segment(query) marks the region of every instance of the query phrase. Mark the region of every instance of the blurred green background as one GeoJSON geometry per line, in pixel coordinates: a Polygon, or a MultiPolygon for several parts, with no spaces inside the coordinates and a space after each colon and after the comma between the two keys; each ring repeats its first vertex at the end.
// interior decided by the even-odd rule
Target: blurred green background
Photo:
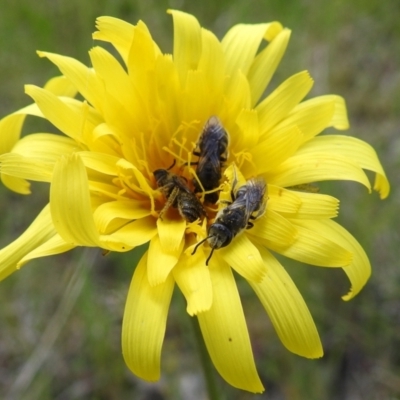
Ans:
{"type": "MultiPolygon", "coordinates": [[[[370,143],[375,147],[391,182],[391,196],[383,203],[376,194],[369,195],[364,188],[355,184],[337,182],[321,185],[322,189],[342,200],[339,220],[361,243],[369,254],[374,274],[361,294],[347,304],[339,297],[348,291],[348,283],[342,272],[301,265],[283,261],[303,294],[316,321],[325,348],[325,357],[319,360],[305,360],[283,349],[261,306],[246,284],[238,279],[259,373],[267,389],[263,395],[253,395],[237,390],[218,380],[225,399],[267,399],[272,400],[323,399],[400,399],[400,265],[399,215],[400,193],[398,189],[400,156],[400,5],[399,1],[361,0],[345,1],[275,0],[267,1],[245,0],[196,1],[192,0],[41,0],[1,0],[0,25],[0,116],[30,103],[22,88],[25,83],[41,85],[57,71],[51,63],[36,56],[37,49],[68,55],[89,63],[88,51],[94,44],[91,38],[96,16],[111,15],[135,23],[140,19],[144,20],[164,52],[172,52],[172,20],[164,11],[168,8],[177,8],[195,14],[202,25],[214,31],[220,37],[233,25],[240,22],[252,23],[277,20],[293,30],[291,42],[271,88],[295,72],[307,69],[316,81],[311,96],[329,93],[339,94],[346,97],[351,126],[349,133],[370,143]]],[[[176,290],[170,312],[162,362],[162,379],[157,384],[148,384],[134,377],[125,366],[120,350],[120,332],[124,302],[138,253],[112,254],[104,258],[98,250],[80,248],[61,256],[35,261],[0,283],[0,398],[12,400],[129,399],[149,400],[176,399],[206,399],[202,374],[183,298],[176,290]]],[[[48,189],[45,185],[33,184],[34,193],[28,199],[0,187],[0,246],[6,245],[24,230],[47,201],[48,189]]]]}

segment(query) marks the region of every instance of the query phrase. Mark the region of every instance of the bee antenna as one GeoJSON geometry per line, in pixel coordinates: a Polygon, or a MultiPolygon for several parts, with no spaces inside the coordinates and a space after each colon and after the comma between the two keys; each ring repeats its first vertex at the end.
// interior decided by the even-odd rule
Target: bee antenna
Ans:
{"type": "Polygon", "coordinates": [[[168,171],[174,167],[176,163],[176,159],[175,158],[172,164],[169,168],[167,168],[168,171]]]}
{"type": "Polygon", "coordinates": [[[212,247],[211,251],[206,261],[206,266],[208,266],[209,261],[211,258],[215,249],[215,247],[212,247]]]}
{"type": "Polygon", "coordinates": [[[212,236],[209,236],[207,237],[196,244],[196,245],[192,253],[190,254],[193,255],[194,255],[197,250],[198,247],[208,239],[212,236]]]}

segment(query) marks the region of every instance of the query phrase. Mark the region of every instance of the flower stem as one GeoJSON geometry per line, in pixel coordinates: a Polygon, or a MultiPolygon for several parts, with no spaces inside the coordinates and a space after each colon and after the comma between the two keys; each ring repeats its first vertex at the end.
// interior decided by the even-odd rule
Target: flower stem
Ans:
{"type": "Polygon", "coordinates": [[[221,397],[219,395],[215,379],[214,368],[203,339],[199,324],[197,317],[191,317],[194,334],[196,340],[199,353],[206,383],[209,397],[210,400],[221,400],[221,397]]]}

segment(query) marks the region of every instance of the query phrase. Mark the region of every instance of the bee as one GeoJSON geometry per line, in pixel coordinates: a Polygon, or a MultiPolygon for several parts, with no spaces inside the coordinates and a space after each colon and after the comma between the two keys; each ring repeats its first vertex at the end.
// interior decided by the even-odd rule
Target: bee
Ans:
{"type": "Polygon", "coordinates": [[[166,169],[156,169],[153,173],[159,188],[166,198],[167,200],[159,216],[162,219],[163,214],[167,211],[170,206],[177,208],[182,218],[189,222],[193,222],[199,218],[203,218],[205,215],[205,211],[197,196],[188,188],[186,179],[180,176],[170,172],[166,169]]]}
{"type": "MultiPolygon", "coordinates": [[[[211,116],[206,123],[200,136],[193,154],[199,157],[198,161],[193,165],[197,165],[196,174],[201,184],[201,186],[196,178],[193,182],[196,194],[202,190],[209,191],[216,189],[219,185],[221,177],[221,170],[223,163],[227,161],[228,153],[228,135],[217,116],[211,116]]],[[[218,199],[218,193],[214,192],[205,194],[205,201],[215,204],[218,199]]]]}
{"type": "Polygon", "coordinates": [[[234,193],[232,195],[233,202],[226,207],[220,210],[217,214],[215,220],[210,226],[208,230],[208,236],[196,245],[192,254],[196,253],[197,247],[207,240],[211,247],[211,251],[206,261],[207,266],[215,249],[219,249],[230,244],[234,237],[240,233],[245,229],[249,229],[254,226],[253,221],[260,217],[264,214],[266,206],[266,201],[264,198],[267,187],[265,182],[262,178],[258,177],[249,180],[234,193]]]}

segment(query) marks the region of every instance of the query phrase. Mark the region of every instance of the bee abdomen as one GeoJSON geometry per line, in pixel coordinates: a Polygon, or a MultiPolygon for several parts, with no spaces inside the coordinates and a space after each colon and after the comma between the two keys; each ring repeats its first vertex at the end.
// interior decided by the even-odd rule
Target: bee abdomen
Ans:
{"type": "Polygon", "coordinates": [[[193,222],[198,219],[200,219],[205,216],[205,212],[201,204],[195,196],[194,199],[190,199],[190,200],[185,198],[181,199],[179,199],[179,202],[178,209],[182,217],[189,222],[193,222]],[[195,199],[196,201],[193,200],[195,199]]]}

